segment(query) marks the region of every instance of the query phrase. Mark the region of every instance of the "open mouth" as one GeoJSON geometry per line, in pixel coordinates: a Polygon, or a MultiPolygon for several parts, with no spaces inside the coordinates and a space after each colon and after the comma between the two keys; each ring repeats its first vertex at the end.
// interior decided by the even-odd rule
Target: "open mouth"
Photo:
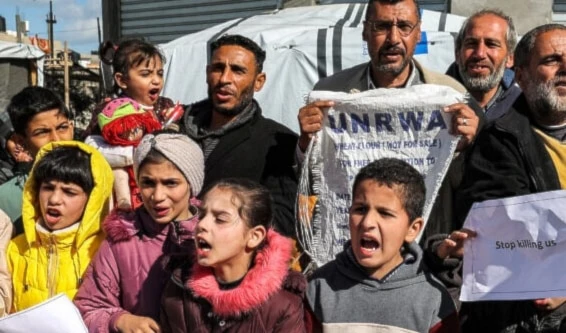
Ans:
{"type": "Polygon", "coordinates": [[[372,252],[378,249],[379,248],[379,244],[376,240],[369,238],[365,237],[361,239],[360,245],[364,250],[372,252]]]}
{"type": "Polygon", "coordinates": [[[55,209],[47,209],[45,213],[45,219],[47,223],[52,224],[57,223],[60,219],[62,215],[61,212],[55,209]]]}
{"type": "Polygon", "coordinates": [[[161,217],[166,216],[169,211],[169,209],[164,207],[154,207],[153,209],[158,217],[161,217]]]}
{"type": "Polygon", "coordinates": [[[210,251],[212,247],[211,246],[210,244],[203,239],[202,238],[198,238],[197,240],[197,244],[196,244],[198,249],[206,252],[210,251]]]}
{"type": "Polygon", "coordinates": [[[159,96],[160,90],[159,88],[154,88],[149,91],[149,96],[152,101],[156,101],[159,96]]]}

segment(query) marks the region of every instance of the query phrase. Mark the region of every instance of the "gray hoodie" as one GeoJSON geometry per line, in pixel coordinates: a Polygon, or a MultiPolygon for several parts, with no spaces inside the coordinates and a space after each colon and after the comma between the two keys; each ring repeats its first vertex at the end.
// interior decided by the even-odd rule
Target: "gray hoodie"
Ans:
{"type": "Polygon", "coordinates": [[[422,251],[415,242],[402,247],[404,262],[380,280],[371,278],[357,262],[353,253],[350,242],[347,242],[344,251],[337,255],[336,259],[314,272],[307,291],[307,299],[311,309],[317,319],[323,326],[325,332],[341,331],[341,333],[352,332],[459,332],[457,313],[453,302],[448,292],[427,270],[422,261],[422,251]]]}

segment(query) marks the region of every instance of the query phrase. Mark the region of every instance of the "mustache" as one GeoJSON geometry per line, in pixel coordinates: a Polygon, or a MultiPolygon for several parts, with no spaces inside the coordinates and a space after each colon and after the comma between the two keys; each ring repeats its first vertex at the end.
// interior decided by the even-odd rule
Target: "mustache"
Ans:
{"type": "Polygon", "coordinates": [[[562,73],[564,74],[559,74],[554,77],[550,82],[552,85],[561,84],[566,84],[566,73],[562,73]]]}
{"type": "Polygon", "coordinates": [[[464,63],[466,67],[470,65],[470,64],[475,65],[488,67],[492,72],[495,68],[494,64],[493,64],[488,61],[477,61],[474,59],[470,59],[464,63]]]}
{"type": "Polygon", "coordinates": [[[387,53],[398,53],[404,56],[406,55],[406,51],[404,49],[397,46],[393,46],[385,45],[379,49],[379,55],[383,55],[387,53]]]}

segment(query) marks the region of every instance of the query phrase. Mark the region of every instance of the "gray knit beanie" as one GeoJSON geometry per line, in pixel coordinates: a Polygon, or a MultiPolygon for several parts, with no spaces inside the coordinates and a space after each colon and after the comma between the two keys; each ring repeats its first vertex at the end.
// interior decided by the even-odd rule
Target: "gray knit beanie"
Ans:
{"type": "Polygon", "coordinates": [[[133,162],[134,172],[137,182],[139,167],[150,151],[154,150],[160,153],[167,159],[176,166],[189,182],[192,196],[197,196],[201,190],[203,184],[204,174],[204,157],[201,149],[195,142],[185,135],[181,134],[162,133],[157,135],[149,134],[144,136],[140,143],[134,151],[133,162]]]}

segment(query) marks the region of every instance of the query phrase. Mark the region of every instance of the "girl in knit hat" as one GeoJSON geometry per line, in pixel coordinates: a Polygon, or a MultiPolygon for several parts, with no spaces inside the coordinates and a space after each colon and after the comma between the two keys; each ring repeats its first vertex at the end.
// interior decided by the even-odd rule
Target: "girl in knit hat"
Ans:
{"type": "Polygon", "coordinates": [[[114,69],[114,88],[117,98],[106,101],[95,110],[92,121],[87,132],[100,133],[101,136],[93,135],[86,138],[85,142],[95,147],[101,151],[114,169],[115,182],[114,187],[114,201],[117,207],[123,210],[130,210],[141,205],[133,176],[131,165],[132,148],[136,146],[145,134],[151,133],[181,116],[183,111],[181,106],[174,107],[172,101],[159,95],[163,86],[163,55],[156,47],[142,40],[133,39],[125,41],[112,50],[113,56],[111,62],[114,69]]]}
{"type": "Polygon", "coordinates": [[[170,274],[169,268],[176,259],[186,261],[194,252],[193,232],[198,220],[195,197],[201,191],[204,175],[204,159],[200,147],[192,140],[182,134],[155,132],[144,137],[134,152],[134,173],[139,187],[143,205],[133,212],[114,211],[105,221],[103,226],[108,238],[103,242],[86,275],[75,301],[90,332],[159,332],[158,322],[161,294],[170,274]]]}

